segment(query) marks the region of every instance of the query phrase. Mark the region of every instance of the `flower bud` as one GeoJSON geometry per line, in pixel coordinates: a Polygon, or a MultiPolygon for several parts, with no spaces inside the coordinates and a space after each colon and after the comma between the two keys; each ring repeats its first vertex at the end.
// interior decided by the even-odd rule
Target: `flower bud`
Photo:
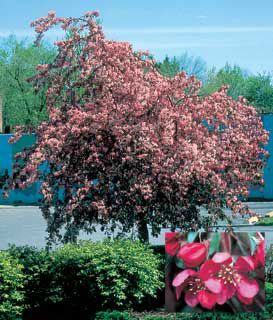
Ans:
{"type": "Polygon", "coordinates": [[[182,246],[177,255],[178,258],[182,259],[186,267],[195,267],[199,265],[206,259],[207,253],[207,249],[205,245],[201,243],[192,243],[190,244],[186,244],[182,246]]]}

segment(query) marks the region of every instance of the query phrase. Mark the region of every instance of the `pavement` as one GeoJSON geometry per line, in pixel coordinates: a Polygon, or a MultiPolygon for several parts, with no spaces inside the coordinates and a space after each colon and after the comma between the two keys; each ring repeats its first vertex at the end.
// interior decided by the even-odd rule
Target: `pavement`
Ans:
{"type": "MultiPolygon", "coordinates": [[[[6,249],[9,244],[24,245],[34,245],[40,248],[45,246],[46,242],[45,240],[46,236],[46,224],[38,207],[32,206],[6,206],[0,205],[0,249],[6,249]]],[[[247,232],[254,231],[265,232],[267,245],[273,244],[273,227],[241,225],[246,223],[245,219],[238,217],[234,221],[234,225],[240,225],[234,228],[235,231],[243,231],[247,232]]],[[[273,202],[249,202],[249,207],[255,212],[262,215],[271,211],[273,211],[273,202]]],[[[99,230],[91,235],[82,232],[79,238],[84,239],[100,240],[105,238],[105,234],[99,230]]],[[[169,230],[164,228],[158,238],[150,236],[150,240],[152,244],[164,244],[164,232],[169,230]]],[[[228,209],[226,212],[229,213],[228,209]]]]}

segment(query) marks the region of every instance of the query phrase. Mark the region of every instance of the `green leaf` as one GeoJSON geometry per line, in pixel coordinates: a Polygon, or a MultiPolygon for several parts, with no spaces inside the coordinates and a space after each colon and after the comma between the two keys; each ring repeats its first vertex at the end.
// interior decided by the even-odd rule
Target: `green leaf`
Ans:
{"type": "Polygon", "coordinates": [[[255,238],[256,237],[251,237],[250,239],[251,251],[251,255],[253,255],[256,249],[257,245],[255,238]]]}
{"type": "Polygon", "coordinates": [[[194,242],[194,241],[196,238],[198,234],[198,232],[189,232],[187,235],[187,242],[190,243],[194,242]]]}
{"type": "Polygon", "coordinates": [[[199,307],[195,307],[193,308],[186,305],[187,306],[183,306],[180,311],[180,312],[187,313],[201,313],[202,311],[203,310],[199,307]]]}
{"type": "Polygon", "coordinates": [[[212,255],[213,253],[218,251],[219,249],[220,241],[220,237],[221,237],[220,233],[216,232],[215,232],[212,237],[210,243],[209,251],[209,255],[212,255]]]}
{"type": "Polygon", "coordinates": [[[248,232],[248,235],[251,240],[252,237],[256,237],[256,232],[248,232]]]}
{"type": "Polygon", "coordinates": [[[183,260],[180,259],[176,257],[175,259],[175,263],[178,268],[185,269],[185,266],[183,260]]]}

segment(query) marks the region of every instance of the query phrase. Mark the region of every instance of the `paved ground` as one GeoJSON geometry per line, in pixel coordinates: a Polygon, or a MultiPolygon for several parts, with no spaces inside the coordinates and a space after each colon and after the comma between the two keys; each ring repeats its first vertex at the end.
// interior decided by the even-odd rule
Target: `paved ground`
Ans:
{"type": "MultiPolygon", "coordinates": [[[[24,206],[15,207],[11,206],[0,206],[0,249],[4,249],[7,248],[9,243],[20,245],[26,245],[24,244],[34,245],[38,247],[43,247],[45,244],[46,231],[45,233],[46,225],[38,207],[24,206]]],[[[245,227],[241,226],[234,229],[237,231],[255,231],[266,232],[267,245],[273,243],[273,227],[261,227],[250,226],[245,227]]],[[[273,211],[273,202],[261,202],[257,203],[249,203],[250,208],[257,213],[264,214],[270,211],[273,211]]],[[[81,238],[86,239],[100,240],[106,236],[101,232],[99,231],[91,235],[81,234],[81,238]]],[[[161,235],[157,238],[150,237],[153,244],[164,244],[164,232],[167,230],[162,230],[161,235]]],[[[237,224],[245,223],[242,218],[237,218],[234,222],[237,224]]]]}

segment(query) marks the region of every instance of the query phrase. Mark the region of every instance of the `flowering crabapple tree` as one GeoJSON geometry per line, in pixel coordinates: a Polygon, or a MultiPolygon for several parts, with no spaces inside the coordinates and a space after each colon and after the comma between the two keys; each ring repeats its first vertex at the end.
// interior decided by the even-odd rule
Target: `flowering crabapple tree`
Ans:
{"type": "MultiPolygon", "coordinates": [[[[37,142],[30,150],[18,154],[10,187],[17,185],[21,188],[40,180],[43,197],[41,208],[48,225],[49,239],[66,241],[75,239],[80,229],[91,233],[97,225],[112,231],[118,227],[125,233],[137,225],[140,239],[148,240],[147,223],[151,226],[153,234],[157,235],[162,227],[168,225],[174,228],[180,226],[187,230],[214,223],[219,217],[223,217],[222,208],[229,207],[236,213],[244,208],[238,198],[247,196],[249,185],[262,182],[261,171],[264,164],[265,152],[262,147],[268,137],[254,107],[248,106],[242,97],[236,101],[226,95],[227,88],[223,87],[218,91],[205,97],[199,97],[200,82],[182,72],[171,78],[164,77],[156,70],[155,62],[147,52],[134,52],[130,43],[107,40],[97,19],[98,12],[88,12],[80,18],[59,18],[52,12],[32,23],[38,35],[38,42],[49,28],[60,25],[68,36],[55,43],[59,52],[52,64],[37,65],[37,74],[31,80],[36,90],[47,87],[46,97],[49,119],[32,132],[37,135],[37,142]],[[200,217],[199,206],[205,206],[210,212],[209,218],[200,217]],[[60,231],[65,226],[65,235],[61,236],[60,231]],[[46,171],[40,168],[46,162],[46,171]]],[[[14,137],[15,142],[26,130],[19,127],[14,137]]]]}

